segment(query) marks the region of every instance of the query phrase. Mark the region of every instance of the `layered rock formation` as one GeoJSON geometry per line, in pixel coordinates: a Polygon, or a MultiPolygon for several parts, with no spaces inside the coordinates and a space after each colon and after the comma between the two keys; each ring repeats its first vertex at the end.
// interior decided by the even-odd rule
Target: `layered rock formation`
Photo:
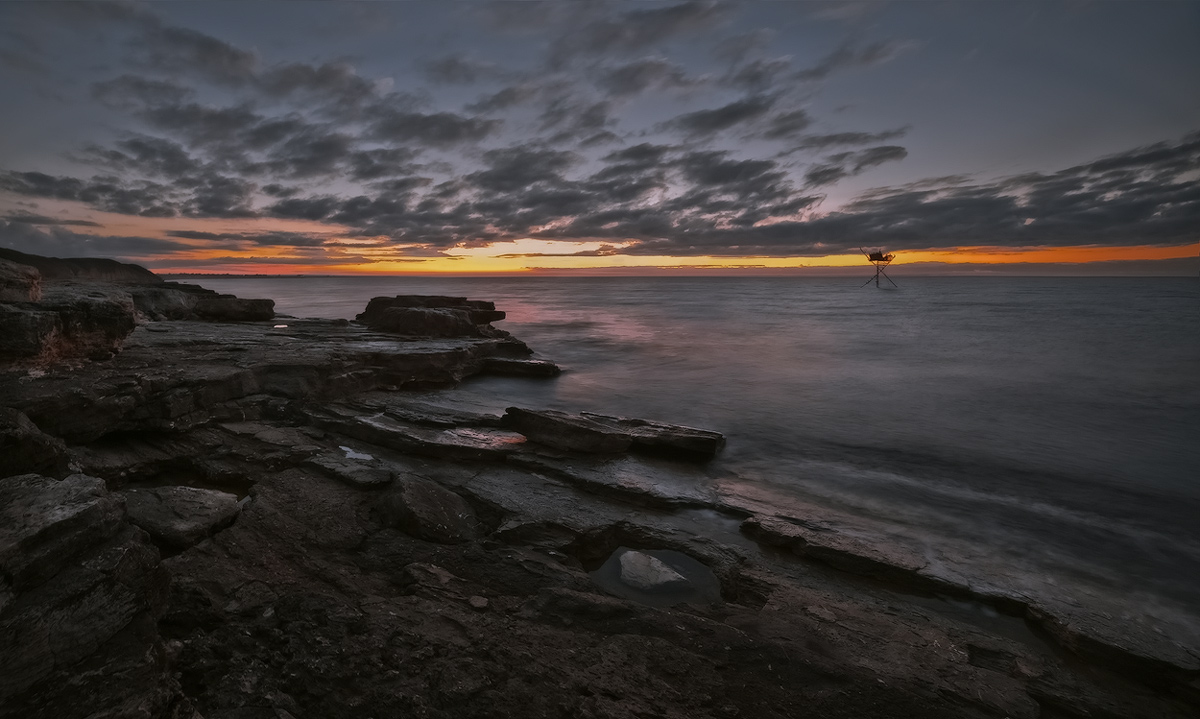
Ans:
{"type": "Polygon", "coordinates": [[[1152,624],[1064,585],[1055,594],[1011,576],[970,577],[951,553],[827,508],[788,503],[712,464],[724,440],[715,432],[645,420],[516,408],[494,415],[454,406],[452,394],[421,394],[487,372],[554,376],[523,344],[489,324],[502,318],[490,303],[454,298],[375,298],[356,324],[316,320],[199,321],[202,291],[149,283],[106,286],[131,298],[137,323],[107,360],[29,363],[26,356],[0,365],[0,717],[489,717],[1183,717],[1200,708],[1200,645],[1185,618],[1152,624]]]}

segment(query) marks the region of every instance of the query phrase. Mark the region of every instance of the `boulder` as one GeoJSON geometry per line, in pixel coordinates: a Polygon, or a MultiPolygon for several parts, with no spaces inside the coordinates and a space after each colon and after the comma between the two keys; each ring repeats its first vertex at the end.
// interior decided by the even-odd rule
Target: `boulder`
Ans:
{"type": "Polygon", "coordinates": [[[468,310],[445,308],[409,308],[393,307],[383,311],[382,315],[370,326],[374,329],[412,336],[439,337],[469,337],[478,335],[475,324],[471,320],[468,310]]]}
{"type": "Polygon", "coordinates": [[[471,300],[461,297],[410,295],[401,295],[393,297],[377,297],[372,299],[365,310],[355,318],[373,329],[416,335],[445,337],[458,336],[479,336],[477,326],[504,319],[506,313],[495,310],[494,302],[471,300]],[[433,310],[437,312],[395,312],[393,310],[433,310]],[[438,333],[452,331],[456,334],[438,333]]]}
{"type": "Polygon", "coordinates": [[[19,302],[38,301],[41,297],[41,276],[36,268],[0,258],[0,302],[19,302]]]}
{"type": "Polygon", "coordinates": [[[194,305],[194,312],[197,318],[205,320],[226,322],[241,321],[261,321],[273,319],[275,315],[274,310],[274,301],[269,299],[242,299],[231,295],[201,296],[194,305]]]}
{"type": "Polygon", "coordinates": [[[119,350],[124,340],[136,325],[136,314],[131,295],[120,290],[98,286],[65,284],[47,286],[40,301],[0,305],[0,360],[49,361],[68,358],[106,359],[119,350]]]}
{"type": "Polygon", "coordinates": [[[0,477],[30,473],[35,473],[54,477],[66,475],[68,469],[68,460],[66,448],[63,441],[43,432],[20,411],[0,406],[0,477]]]}
{"type": "Polygon", "coordinates": [[[621,555],[619,560],[621,581],[630,586],[643,591],[652,591],[673,590],[686,588],[689,583],[685,577],[657,558],[637,551],[627,551],[621,555]]]}
{"type": "Polygon", "coordinates": [[[456,544],[470,541],[478,536],[478,522],[472,508],[462,497],[432,481],[413,476],[406,476],[397,479],[392,489],[382,498],[377,507],[385,525],[396,527],[415,537],[443,544],[456,544]]]}
{"type": "Polygon", "coordinates": [[[125,512],[121,501],[107,492],[103,480],[80,474],[72,475],[61,481],[33,474],[27,474],[0,481],[0,575],[8,578],[13,589],[20,591],[48,579],[70,564],[77,554],[112,537],[118,530],[125,512]]]}
{"type": "Polygon", "coordinates": [[[563,450],[593,453],[619,453],[628,450],[633,442],[630,436],[585,417],[551,410],[529,410],[510,406],[502,419],[503,425],[524,435],[533,441],[563,450]]]}
{"type": "Polygon", "coordinates": [[[147,532],[154,538],[172,547],[180,549],[191,546],[233,522],[241,510],[236,495],[224,492],[183,486],[164,486],[166,487],[128,489],[124,492],[130,521],[147,532]]]}

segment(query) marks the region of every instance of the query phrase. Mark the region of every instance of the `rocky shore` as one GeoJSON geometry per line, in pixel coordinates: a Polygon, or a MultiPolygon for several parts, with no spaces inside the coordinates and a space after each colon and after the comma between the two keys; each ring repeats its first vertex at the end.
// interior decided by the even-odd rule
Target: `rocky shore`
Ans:
{"type": "Polygon", "coordinates": [[[1011,577],[966,574],[918,544],[825,508],[777,503],[767,489],[729,481],[711,468],[724,440],[714,432],[651,420],[513,407],[501,415],[480,414],[424,392],[490,372],[552,379],[560,369],[493,324],[505,316],[487,300],[406,296],[371,299],[354,322],[276,317],[270,300],[237,298],[163,280],[143,269],[106,260],[55,260],[0,250],[0,717],[161,717],[223,719],[362,717],[1191,717],[1200,712],[1200,642],[1192,617],[1157,622],[1064,586],[1052,592],[1011,577]]]}

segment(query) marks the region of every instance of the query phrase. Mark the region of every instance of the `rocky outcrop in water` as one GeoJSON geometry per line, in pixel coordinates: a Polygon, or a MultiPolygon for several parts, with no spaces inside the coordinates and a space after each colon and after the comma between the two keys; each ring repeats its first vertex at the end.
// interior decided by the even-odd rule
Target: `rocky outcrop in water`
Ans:
{"type": "Polygon", "coordinates": [[[783,498],[729,474],[713,461],[725,439],[715,432],[632,418],[514,408],[501,415],[455,405],[453,393],[424,394],[528,358],[529,348],[489,324],[499,313],[487,303],[451,298],[376,298],[359,324],[318,320],[198,321],[199,291],[147,284],[145,293],[120,285],[141,317],[112,357],[0,366],[0,717],[359,717],[369,716],[816,717],[1187,717],[1200,706],[1200,644],[1186,614],[1148,613],[1066,583],[1053,589],[1001,571],[995,558],[976,557],[868,519],[783,498]],[[464,312],[473,330],[454,338],[401,334],[382,319],[397,308],[464,312]]]}

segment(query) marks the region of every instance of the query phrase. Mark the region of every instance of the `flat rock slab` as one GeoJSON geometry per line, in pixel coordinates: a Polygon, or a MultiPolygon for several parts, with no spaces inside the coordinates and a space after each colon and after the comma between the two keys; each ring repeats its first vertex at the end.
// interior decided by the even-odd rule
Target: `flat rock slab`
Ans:
{"type": "Polygon", "coordinates": [[[713,497],[707,486],[708,477],[685,465],[675,466],[660,466],[637,457],[599,458],[592,460],[586,458],[566,459],[549,457],[523,452],[509,457],[509,463],[562,481],[588,494],[615,499],[629,504],[660,509],[707,508],[712,507],[713,497]]]}
{"type": "Polygon", "coordinates": [[[725,436],[718,432],[642,419],[608,416],[584,411],[581,416],[630,436],[633,449],[675,456],[680,458],[704,461],[712,459],[725,443],[725,436]]]}
{"type": "Polygon", "coordinates": [[[394,526],[415,537],[443,544],[459,544],[477,538],[479,524],[472,508],[462,497],[432,481],[411,475],[398,478],[394,486],[380,501],[377,506],[384,523],[389,526],[394,526]]]}
{"type": "Polygon", "coordinates": [[[383,487],[391,483],[394,477],[390,470],[380,467],[370,465],[354,459],[330,455],[319,455],[308,460],[309,464],[321,470],[325,473],[351,486],[361,489],[375,489],[383,487]]]}
{"type": "Polygon", "coordinates": [[[531,440],[547,446],[569,451],[606,454],[627,452],[633,442],[629,434],[612,428],[586,417],[550,410],[531,410],[515,407],[508,407],[502,421],[503,425],[525,435],[531,440]]]}
{"type": "Polygon", "coordinates": [[[124,492],[130,521],[144,530],[156,539],[176,548],[185,548],[193,545],[233,522],[241,510],[236,495],[224,492],[183,486],[128,489],[124,492]]]}
{"type": "Polygon", "coordinates": [[[436,457],[475,460],[500,460],[520,448],[527,439],[520,433],[498,429],[462,427],[439,429],[412,426],[381,414],[372,416],[347,418],[323,416],[314,418],[323,428],[374,444],[400,451],[436,457]]]}

